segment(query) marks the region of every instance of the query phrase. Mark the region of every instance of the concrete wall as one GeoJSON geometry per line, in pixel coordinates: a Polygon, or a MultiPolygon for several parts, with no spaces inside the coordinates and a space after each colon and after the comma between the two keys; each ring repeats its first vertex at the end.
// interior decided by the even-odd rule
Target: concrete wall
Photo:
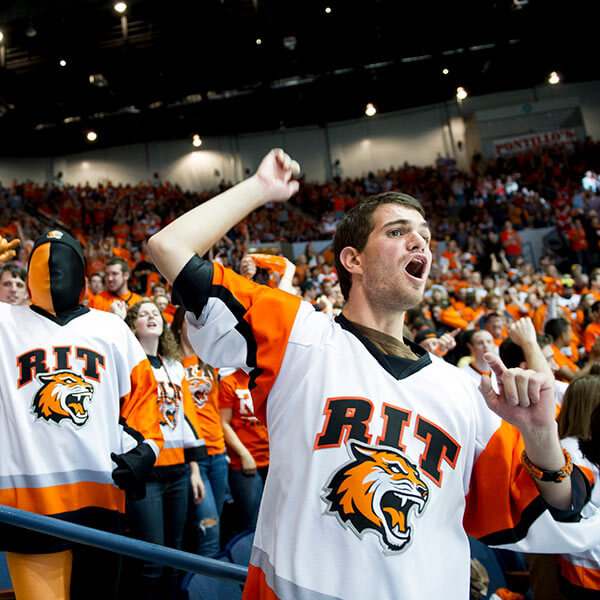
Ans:
{"type": "Polygon", "coordinates": [[[251,134],[205,138],[200,150],[194,150],[188,140],[157,142],[97,150],[56,158],[0,159],[0,181],[4,183],[28,179],[42,183],[61,170],[65,183],[95,183],[107,180],[117,183],[136,183],[142,180],[149,181],[156,170],[162,178],[179,184],[185,189],[198,190],[214,187],[222,178],[236,182],[255,170],[267,150],[273,147],[283,147],[300,162],[308,180],[321,182],[331,177],[331,163],[339,158],[345,176],[360,177],[371,171],[399,166],[406,162],[422,166],[432,164],[438,152],[455,157],[461,168],[468,168],[473,151],[481,149],[479,133],[472,123],[476,112],[567,98],[575,99],[579,106],[586,132],[594,139],[600,139],[600,80],[581,84],[543,85],[534,89],[520,90],[468,98],[459,105],[453,98],[445,103],[330,124],[325,127],[309,127],[251,134]]]}

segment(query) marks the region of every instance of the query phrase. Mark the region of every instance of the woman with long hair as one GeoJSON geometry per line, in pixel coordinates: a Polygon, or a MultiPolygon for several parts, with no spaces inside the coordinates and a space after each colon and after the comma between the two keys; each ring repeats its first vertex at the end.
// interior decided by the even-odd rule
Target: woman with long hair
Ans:
{"type": "MultiPolygon", "coordinates": [[[[148,480],[146,498],[126,503],[133,537],[174,548],[181,549],[188,502],[188,479],[192,488],[194,503],[200,503],[205,492],[197,461],[206,457],[206,449],[181,360],[180,351],[173,335],[167,326],[159,307],[152,300],[143,299],[131,307],[127,313],[125,320],[142,345],[151,364],[157,384],[156,399],[159,410],[159,422],[165,441],[165,445],[158,458],[148,480]]],[[[161,598],[174,600],[177,596],[177,573],[174,569],[151,563],[143,563],[134,588],[136,598],[144,599],[161,598]]]]}
{"type": "MultiPolygon", "coordinates": [[[[587,375],[575,379],[570,383],[564,396],[563,403],[558,419],[558,429],[562,446],[571,454],[573,462],[591,470],[597,483],[600,476],[598,465],[588,459],[582,451],[588,446],[592,431],[592,415],[600,403],[600,375],[587,375]]],[[[560,576],[560,587],[563,594],[570,599],[598,598],[600,594],[600,547],[577,554],[563,555],[559,556],[560,576]]],[[[596,509],[600,507],[600,489],[597,484],[593,489],[590,504],[596,509]]]]}
{"type": "Polygon", "coordinates": [[[171,330],[182,351],[186,379],[190,389],[198,419],[200,423],[207,450],[207,456],[197,461],[205,488],[205,494],[202,503],[190,506],[188,517],[194,532],[190,541],[198,555],[215,556],[220,552],[220,531],[222,511],[227,492],[228,474],[228,465],[224,434],[219,411],[219,391],[218,374],[211,366],[206,364],[195,354],[187,337],[187,322],[185,318],[186,310],[182,307],[177,307],[171,326],[171,330]]]}

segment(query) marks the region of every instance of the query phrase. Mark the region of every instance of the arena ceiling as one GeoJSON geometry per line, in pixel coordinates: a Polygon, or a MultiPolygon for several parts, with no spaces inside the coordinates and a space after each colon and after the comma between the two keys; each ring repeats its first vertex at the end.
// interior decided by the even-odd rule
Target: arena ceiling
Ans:
{"type": "Polygon", "coordinates": [[[90,148],[83,134],[91,128],[99,133],[95,147],[165,139],[267,130],[362,117],[366,102],[376,103],[379,113],[452,99],[459,84],[473,95],[542,85],[550,71],[557,70],[566,82],[600,79],[596,34],[600,15],[600,0],[467,0],[450,2],[418,0],[128,0],[126,37],[111,0],[4,0],[0,5],[0,29],[5,35],[0,47],[0,152],[6,156],[60,155],[90,148]]]}

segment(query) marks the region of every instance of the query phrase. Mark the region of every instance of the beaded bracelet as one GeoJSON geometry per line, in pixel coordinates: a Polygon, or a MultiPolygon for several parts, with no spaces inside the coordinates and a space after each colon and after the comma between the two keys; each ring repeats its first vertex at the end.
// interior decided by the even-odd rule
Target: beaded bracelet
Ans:
{"type": "Polygon", "coordinates": [[[560,471],[550,471],[541,469],[532,464],[524,450],[521,457],[521,463],[530,475],[535,479],[542,481],[559,483],[571,475],[573,468],[573,464],[571,456],[567,450],[562,449],[567,464],[560,471]]]}

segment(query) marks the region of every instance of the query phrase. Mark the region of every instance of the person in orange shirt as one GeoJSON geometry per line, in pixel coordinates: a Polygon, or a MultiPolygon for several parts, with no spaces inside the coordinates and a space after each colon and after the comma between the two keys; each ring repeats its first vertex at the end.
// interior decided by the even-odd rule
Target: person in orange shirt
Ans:
{"type": "Polygon", "coordinates": [[[227,491],[228,477],[228,465],[226,447],[219,406],[219,393],[218,372],[204,362],[195,354],[187,336],[187,322],[185,318],[186,310],[182,307],[177,307],[171,329],[182,350],[185,374],[196,409],[207,451],[207,457],[197,460],[205,489],[204,500],[198,505],[189,504],[188,521],[192,523],[194,551],[200,555],[215,557],[220,551],[220,539],[221,517],[227,491]]]}
{"type": "Polygon", "coordinates": [[[581,218],[575,217],[570,228],[567,233],[567,237],[570,243],[574,258],[576,263],[582,265],[587,272],[589,263],[588,260],[588,243],[585,230],[581,218]]]}
{"type": "Polygon", "coordinates": [[[497,312],[491,312],[484,317],[484,329],[492,335],[495,345],[499,346],[507,336],[506,323],[506,318],[503,313],[497,312]]]}
{"type": "Polygon", "coordinates": [[[588,354],[586,365],[581,369],[569,358],[560,349],[569,345],[571,340],[571,326],[567,320],[562,318],[558,318],[547,321],[544,328],[544,333],[553,339],[552,348],[554,354],[554,358],[559,368],[556,374],[557,379],[569,382],[576,378],[589,373],[592,367],[600,358],[600,340],[595,341],[588,354]]]}
{"type": "Polygon", "coordinates": [[[596,301],[591,307],[590,314],[592,321],[585,329],[583,335],[583,341],[586,353],[590,352],[597,338],[600,337],[600,301],[596,301]]]}
{"type": "Polygon", "coordinates": [[[589,278],[589,288],[588,292],[594,295],[596,301],[600,301],[600,268],[596,268],[591,271],[589,278]]]}
{"type": "Polygon", "coordinates": [[[224,434],[230,460],[229,482],[233,499],[240,509],[240,529],[253,529],[256,525],[258,511],[269,464],[269,444],[266,426],[255,416],[252,396],[249,387],[249,377],[243,370],[239,369],[221,380],[219,388],[219,403],[224,434]]]}
{"type": "MultiPolygon", "coordinates": [[[[105,284],[107,289],[94,296],[89,302],[88,307],[109,312],[113,312],[117,311],[119,306],[113,307],[114,302],[123,302],[127,306],[124,308],[130,308],[143,298],[141,296],[129,290],[128,284],[131,273],[129,266],[126,261],[120,258],[114,257],[107,261],[105,269],[105,284]]],[[[123,310],[119,310],[117,314],[121,314],[123,310]]]]}
{"type": "Polygon", "coordinates": [[[513,230],[513,225],[510,220],[507,220],[504,225],[504,229],[501,234],[500,239],[507,258],[510,263],[513,264],[518,256],[522,256],[522,250],[521,246],[522,242],[521,236],[517,232],[513,230]]]}

